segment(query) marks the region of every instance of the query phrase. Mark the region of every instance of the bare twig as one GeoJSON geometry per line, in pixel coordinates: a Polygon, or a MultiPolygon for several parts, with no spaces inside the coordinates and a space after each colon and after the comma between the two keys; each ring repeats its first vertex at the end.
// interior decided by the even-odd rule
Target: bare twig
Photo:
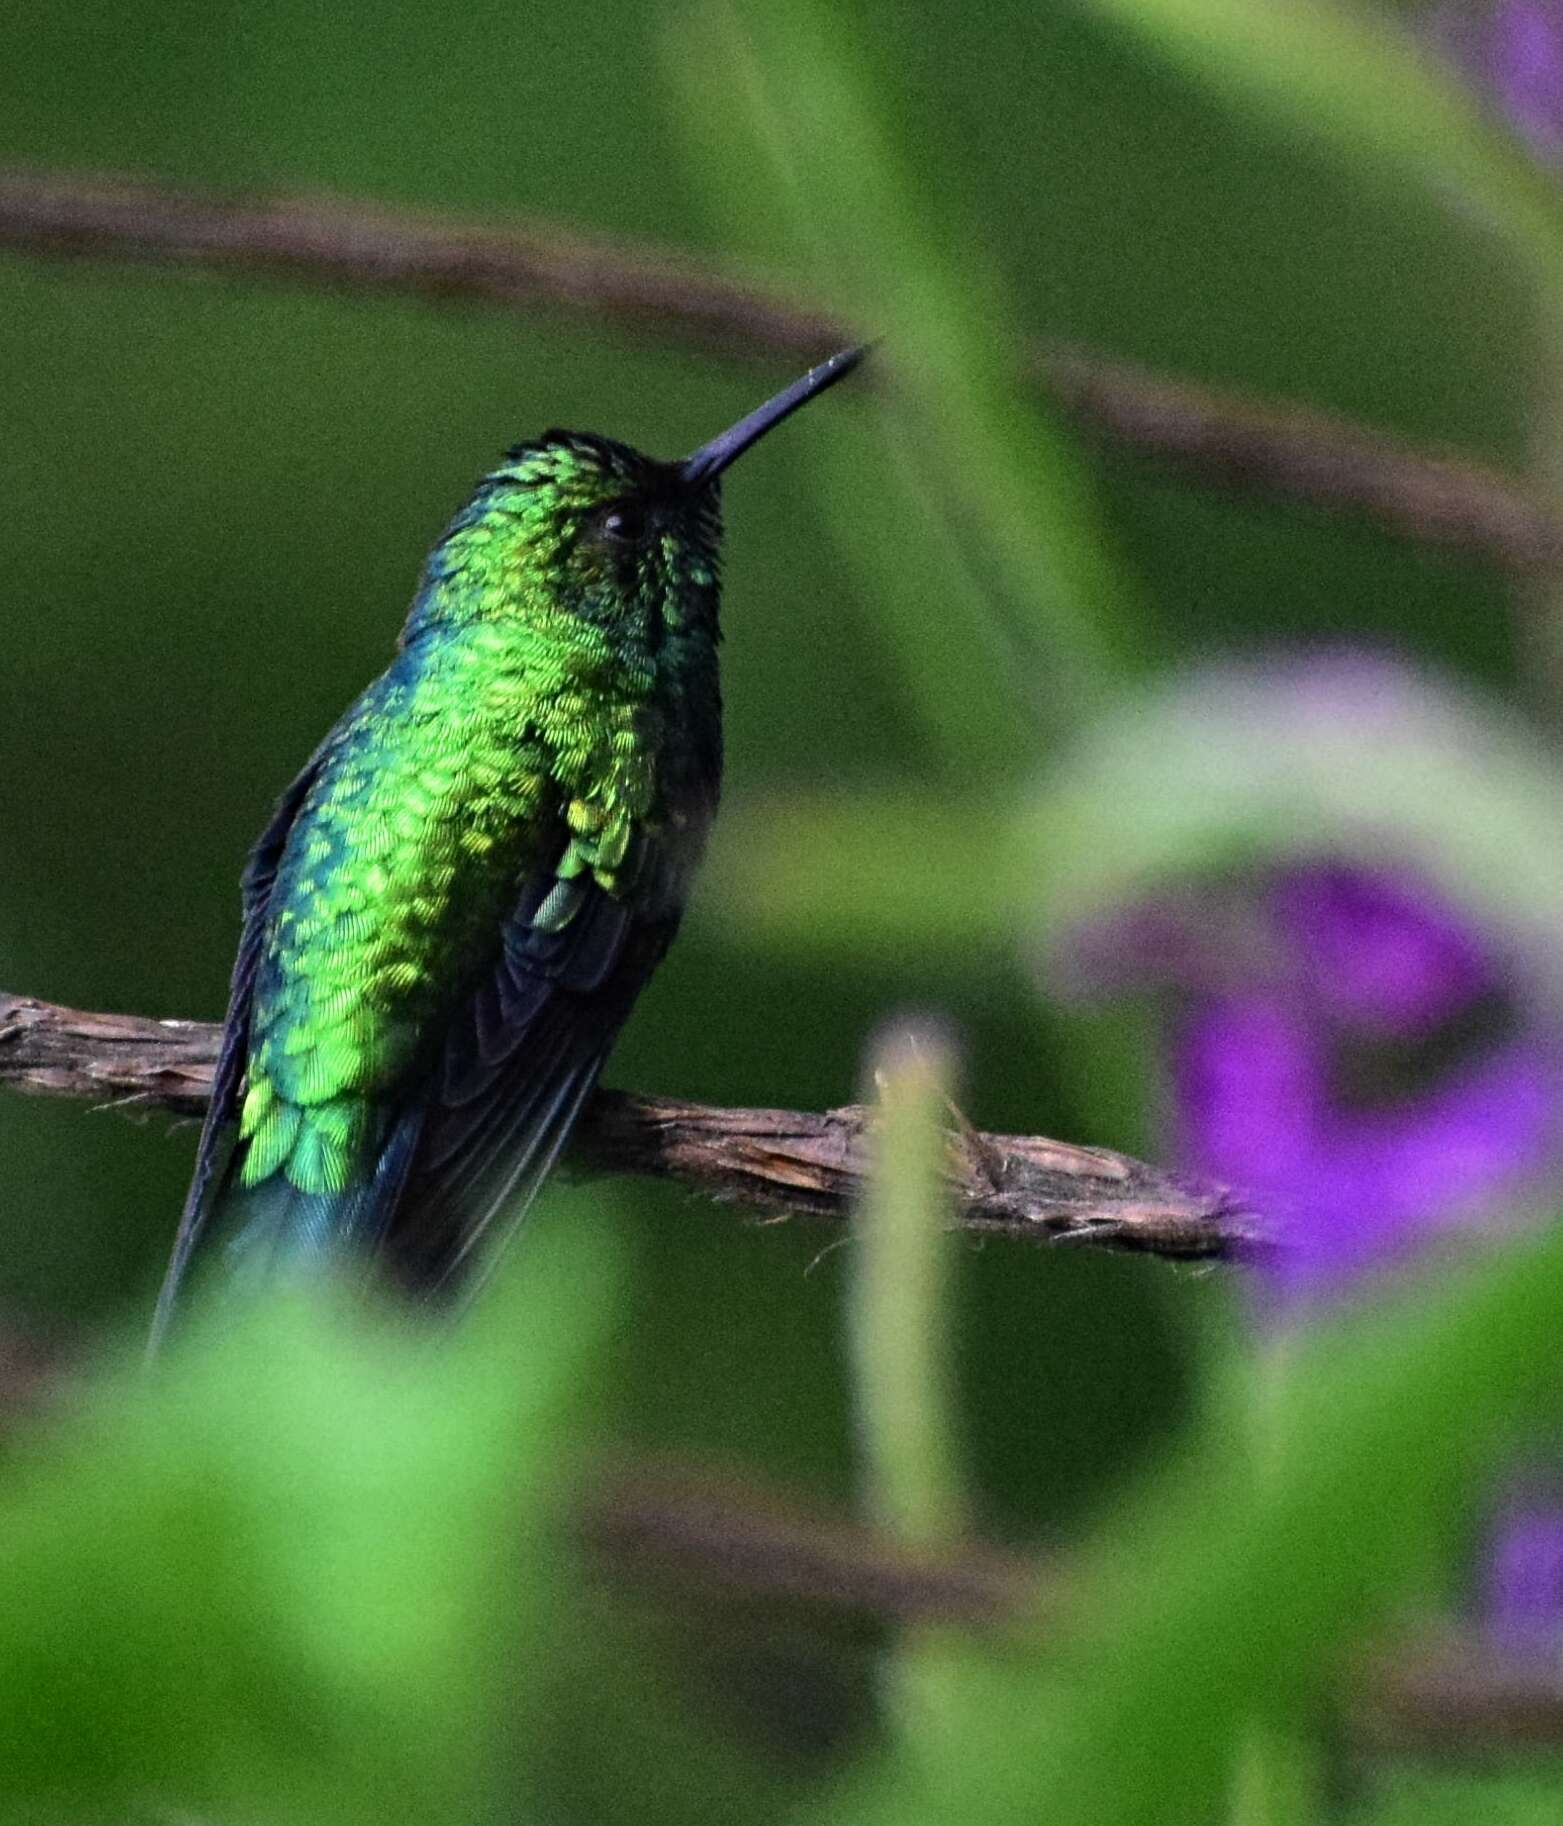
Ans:
{"type": "Polygon", "coordinates": [[[1041,1580],[1038,1569],[1020,1556],[973,1543],[956,1555],[916,1554],[894,1539],[847,1518],[804,1508],[793,1498],[761,1491],[738,1479],[638,1463],[593,1481],[578,1500],[575,1526],[597,1565],[617,1582],[726,1596],[780,1600],[888,1622],[1002,1626],[1040,1617],[1041,1580]]]}
{"type": "MultiPolygon", "coordinates": [[[[1275,1246],[1266,1222],[1227,1193],[1110,1151],[1041,1138],[958,1131],[949,1137],[948,1171],[960,1227],[971,1232],[1050,1242],[1069,1242],[1190,1259],[1258,1256],[1275,1246]]],[[[602,1091],[588,1109],[574,1144],[574,1162],[596,1172],[667,1177],[705,1196],[777,1214],[844,1218],[856,1200],[867,1164],[870,1111],[856,1105],[823,1112],[722,1108],[624,1092],[602,1091]]],[[[206,1105],[219,1031],[213,1025],[71,1010],[31,998],[0,994],[0,1085],[128,1108],[197,1115],[206,1105]]]]}
{"type": "Polygon", "coordinates": [[[1475,1749],[1563,1746],[1563,1675],[1553,1654],[1518,1655],[1503,1651],[1479,1635],[1447,1627],[1366,1657],[1353,1671],[1343,1707],[1367,1739],[1381,1747],[1441,1756],[1469,1754],[1475,1749]]]}
{"type": "MultiPolygon", "coordinates": [[[[545,220],[484,227],[352,201],[210,195],[101,176],[0,171],[0,245],[32,254],[183,266],[256,278],[279,278],[517,310],[548,308],[589,317],[592,325],[729,355],[812,358],[854,334],[847,326],[766,286],[660,249],[599,241],[545,220]]],[[[1024,352],[1026,366],[1076,420],[1128,448],[1170,461],[1208,480],[1365,515],[1398,535],[1428,544],[1479,550],[1519,570],[1557,569],[1563,560],[1563,518],[1556,503],[1511,474],[1449,453],[1430,454],[1337,417],[1158,376],[1078,347],[1039,344],[1024,352]]]]}
{"type": "MultiPolygon", "coordinates": [[[[976,1541],[938,1555],[913,1554],[884,1534],[842,1515],[819,1512],[736,1479],[641,1463],[598,1476],[577,1500],[573,1525],[603,1576],[619,1586],[689,1596],[785,1603],[827,1615],[901,1625],[933,1624],[1055,1638],[1089,1623],[1072,1600],[1068,1570],[976,1541]]],[[[1466,1757],[1501,1747],[1563,1746],[1563,1679],[1551,1657],[1520,1657],[1502,1651],[1478,1633],[1448,1627],[1381,1643],[1350,1661],[1337,1694],[1339,1718],[1365,1748],[1466,1757]]]]}
{"type": "Polygon", "coordinates": [[[1175,463],[1207,481],[1321,507],[1360,513],[1390,533],[1425,545],[1479,552],[1520,573],[1563,569],[1563,506],[1532,484],[1506,471],[1456,454],[1423,450],[1338,416],[1290,403],[1266,403],[1234,392],[1195,385],[1081,352],[1057,348],[1036,355],[1035,369],[1074,418],[1128,448],[1175,463]]]}
{"type": "Polygon", "coordinates": [[[0,244],[35,254],[193,267],[254,277],[291,279],[512,309],[550,308],[589,315],[594,324],[649,332],[657,338],[708,350],[812,356],[840,344],[840,325],[730,277],[713,277],[696,264],[663,250],[620,246],[546,221],[497,229],[353,201],[211,195],[105,177],[0,170],[0,244]]]}

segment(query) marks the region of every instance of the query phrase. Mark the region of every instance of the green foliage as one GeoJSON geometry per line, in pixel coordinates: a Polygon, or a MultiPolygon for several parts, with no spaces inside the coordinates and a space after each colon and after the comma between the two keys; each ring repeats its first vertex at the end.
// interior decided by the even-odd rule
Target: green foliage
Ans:
{"type": "Polygon", "coordinates": [[[310,1821],[445,1820],[497,1814],[512,1765],[524,1803],[531,1771],[509,1746],[540,1736],[562,1630],[558,1537],[569,1472],[564,1446],[591,1409],[603,1323],[619,1291],[612,1248],[602,1231],[585,1223],[526,1252],[527,1295],[514,1279],[457,1339],[417,1337],[403,1320],[365,1315],[320,1287],[255,1308],[212,1303],[154,1366],[109,1360],[44,1423],[20,1430],[10,1443],[3,1500],[0,1638],[8,1672],[0,1715],[0,1812],[21,1822],[190,1809],[200,1816],[310,1821]]]}
{"type": "Polygon", "coordinates": [[[1084,1550],[1062,1630],[1056,1620],[1029,1668],[995,1657],[976,1670],[941,1741],[826,1817],[836,1826],[874,1826],[909,1817],[932,1821],[1153,1821],[1218,1818],[1246,1717],[1306,1718],[1322,1709],[1364,1629],[1392,1620],[1430,1546],[1448,1552],[1460,1518],[1524,1426],[1555,1411],[1561,1388],[1551,1341],[1563,1316],[1563,1231],[1551,1234],[1318,1329],[1290,1355],[1272,1423],[1287,1445],[1283,1462],[1263,1479],[1232,1442],[1245,1420],[1229,1407],[1213,1406],[1166,1481],[1148,1489],[1084,1550]],[[1060,1666],[1071,1681],[1067,1710],[1059,1714],[1060,1666]],[[974,1765],[991,1773],[979,1787],[970,1782],[974,1765]]]}
{"type": "Polygon", "coordinates": [[[1560,1777],[1563,1773],[1542,1757],[1534,1768],[1521,1767],[1505,1772],[1414,1768],[1394,1769],[1384,1778],[1374,1799],[1353,1816],[1380,1826],[1463,1826],[1476,1817],[1491,1826],[1549,1826],[1556,1817],[1560,1777]]]}

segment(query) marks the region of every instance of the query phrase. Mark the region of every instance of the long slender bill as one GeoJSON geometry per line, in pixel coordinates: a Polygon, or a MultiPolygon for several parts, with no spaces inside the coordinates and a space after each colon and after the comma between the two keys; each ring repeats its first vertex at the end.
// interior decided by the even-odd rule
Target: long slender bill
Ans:
{"type": "Polygon", "coordinates": [[[767,433],[801,407],[851,372],[867,354],[869,345],[862,345],[839,352],[809,370],[805,375],[686,458],[680,468],[685,484],[694,487],[710,482],[767,433]]]}

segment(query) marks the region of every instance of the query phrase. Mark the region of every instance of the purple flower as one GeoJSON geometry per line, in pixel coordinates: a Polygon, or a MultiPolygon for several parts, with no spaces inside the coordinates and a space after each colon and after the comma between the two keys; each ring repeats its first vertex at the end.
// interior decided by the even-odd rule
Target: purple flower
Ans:
{"type": "Polygon", "coordinates": [[[1540,156],[1556,163],[1563,155],[1563,0],[1499,0],[1488,6],[1473,5],[1470,0],[1452,0],[1431,10],[1429,22],[1433,39],[1454,61],[1472,87],[1487,97],[1540,156]]]}
{"type": "Polygon", "coordinates": [[[1499,1653],[1516,1658],[1555,1658],[1563,1644],[1563,1490],[1555,1483],[1533,1479],[1512,1486],[1489,1525],[1480,1609],[1483,1631],[1499,1653]]]}
{"type": "Polygon", "coordinates": [[[1257,874],[1150,902],[1093,923],[1071,951],[1097,989],[1128,981],[1162,990],[1168,1003],[1163,1040],[1175,1146],[1189,1168],[1242,1188],[1284,1230],[1275,1291],[1285,1300],[1340,1291],[1370,1269],[1405,1257],[1431,1237],[1482,1216],[1556,1167],[1563,1149],[1563,1040],[1526,1006],[1521,980],[1502,947],[1414,870],[1385,862],[1323,857],[1273,865],[1257,874]]]}
{"type": "Polygon", "coordinates": [[[1342,866],[1299,869],[1278,876],[1273,895],[1274,916],[1295,951],[1310,994],[1334,1019],[1389,1035],[1431,1033],[1441,1022],[1499,986],[1495,966],[1469,925],[1419,882],[1378,871],[1342,866]]]}

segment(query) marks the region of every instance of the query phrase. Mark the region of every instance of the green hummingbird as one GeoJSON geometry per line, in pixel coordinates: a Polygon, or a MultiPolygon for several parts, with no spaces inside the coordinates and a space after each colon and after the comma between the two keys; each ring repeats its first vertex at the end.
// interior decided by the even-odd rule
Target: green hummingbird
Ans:
{"type": "Polygon", "coordinates": [[[723,756],[718,653],[720,477],[758,439],[855,368],[864,350],[841,351],[682,461],[660,462],[605,437],[554,430],[515,448],[481,482],[430,553],[393,661],[338,721],[280,800],[242,875],[243,922],[209,1111],[156,1318],[160,1336],[194,1255],[217,1236],[239,1266],[257,1272],[323,1261],[363,1261],[417,1295],[450,1292],[527,1211],[585,1105],[616,1036],[675,934],[717,805],[723,756]]]}

